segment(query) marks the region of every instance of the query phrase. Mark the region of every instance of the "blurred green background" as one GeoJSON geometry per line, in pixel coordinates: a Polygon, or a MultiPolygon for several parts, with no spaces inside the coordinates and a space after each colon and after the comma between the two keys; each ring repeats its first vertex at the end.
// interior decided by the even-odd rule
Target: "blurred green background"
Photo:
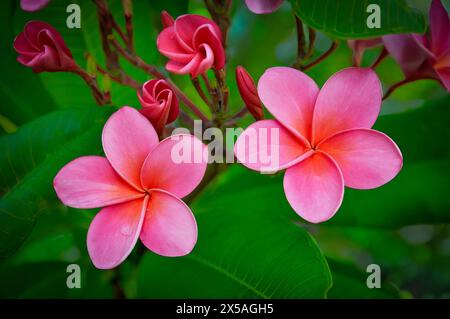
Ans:
{"type": "MultiPolygon", "coordinates": [[[[56,198],[52,185],[53,177],[64,164],[81,155],[101,154],[101,131],[105,121],[115,108],[96,106],[86,85],[74,74],[58,73],[35,74],[15,61],[17,55],[12,48],[13,40],[28,20],[44,20],[58,29],[79,64],[85,67],[84,53],[90,52],[99,64],[104,65],[95,7],[91,1],[74,1],[54,0],[43,10],[33,13],[22,12],[16,0],[0,2],[0,196],[0,298],[53,297],[109,298],[113,297],[250,298],[450,298],[450,292],[450,134],[450,96],[437,82],[424,80],[402,87],[383,103],[382,114],[374,127],[386,133],[398,144],[404,155],[404,168],[397,178],[379,189],[364,191],[346,189],[344,204],[333,219],[320,225],[308,224],[295,214],[285,199],[282,186],[282,174],[267,177],[234,164],[221,175],[190,205],[197,219],[199,231],[198,242],[192,254],[181,258],[165,258],[148,251],[139,243],[130,257],[117,269],[106,271],[95,269],[89,259],[86,247],[86,232],[96,210],[84,211],[65,207],[56,198]],[[79,3],[81,7],[81,29],[68,29],[65,25],[69,3],[79,3]],[[373,263],[381,266],[382,284],[381,289],[368,289],[366,266],[373,263]],[[71,262],[81,266],[81,289],[68,289],[66,268],[71,262]]],[[[234,67],[242,64],[256,80],[268,67],[293,64],[296,54],[295,24],[290,3],[286,2],[277,12],[269,15],[255,15],[240,1],[233,2],[227,52],[227,81],[230,88],[230,112],[238,111],[243,106],[234,79],[234,67]]],[[[156,38],[161,29],[159,14],[165,8],[175,17],[188,12],[209,16],[202,1],[143,1],[134,1],[134,25],[136,50],[145,61],[163,68],[166,59],[156,51],[156,38]]],[[[335,72],[351,65],[351,52],[343,39],[338,49],[325,61],[307,72],[320,86],[335,72]]],[[[386,58],[376,70],[385,88],[402,79],[401,70],[391,58],[386,58]]],[[[113,84],[112,101],[115,106],[139,106],[135,90],[113,84]]],[[[179,86],[207,112],[207,107],[197,95],[187,76],[172,76],[179,86]]],[[[327,50],[331,42],[330,35],[318,32],[314,58],[327,50]]],[[[141,82],[148,79],[146,74],[123,61],[126,71],[141,82]]],[[[117,20],[123,22],[121,2],[110,0],[109,4],[117,20]]],[[[426,17],[430,1],[407,1],[426,17]]],[[[370,65],[382,49],[378,48],[366,52],[363,65],[370,65]]],[[[248,116],[240,124],[245,127],[252,121],[248,116]]]]}

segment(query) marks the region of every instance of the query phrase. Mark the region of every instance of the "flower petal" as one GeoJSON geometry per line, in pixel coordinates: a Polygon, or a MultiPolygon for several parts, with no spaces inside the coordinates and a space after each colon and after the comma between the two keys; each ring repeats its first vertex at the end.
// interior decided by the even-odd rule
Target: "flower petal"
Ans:
{"type": "Polygon", "coordinates": [[[268,173],[279,171],[295,164],[302,160],[307,150],[305,144],[295,136],[288,131],[285,127],[275,120],[262,120],[254,123],[247,128],[238,138],[235,144],[234,150],[237,158],[243,165],[253,170],[268,173]]]}
{"type": "Polygon", "coordinates": [[[444,68],[436,70],[437,73],[441,81],[445,87],[448,92],[450,92],[450,67],[446,67],[448,68],[444,68]]]}
{"type": "Polygon", "coordinates": [[[160,255],[170,257],[182,256],[191,252],[195,245],[197,240],[197,227],[195,219],[189,207],[182,201],[173,195],[169,193],[159,190],[152,190],[140,238],[144,245],[152,251],[160,255]]]}
{"type": "Polygon", "coordinates": [[[448,14],[446,10],[442,4],[440,0],[433,0],[430,9],[429,15],[431,39],[431,50],[436,56],[440,56],[440,55],[448,50],[450,46],[450,22],[448,14]]]}
{"type": "Polygon", "coordinates": [[[181,45],[186,48],[194,48],[193,40],[195,31],[201,26],[207,24],[212,26],[212,29],[216,37],[222,41],[222,37],[220,29],[213,21],[207,18],[200,15],[192,14],[185,14],[177,18],[174,25],[174,30],[176,35],[180,41],[181,45]]]}
{"type": "Polygon", "coordinates": [[[145,189],[162,189],[175,195],[180,198],[184,197],[193,191],[201,181],[205,173],[207,165],[204,155],[207,151],[206,146],[198,139],[194,136],[186,134],[179,134],[167,138],[160,143],[148,156],[143,166],[141,174],[141,180],[142,184],[145,189]],[[180,150],[182,153],[180,157],[180,150]]]}
{"type": "Polygon", "coordinates": [[[245,0],[245,2],[250,11],[257,14],[264,14],[271,13],[275,11],[282,5],[284,0],[245,0]]]}
{"type": "Polygon", "coordinates": [[[258,84],[258,93],[262,101],[268,110],[272,113],[275,118],[295,134],[300,135],[309,140],[311,133],[311,126],[314,106],[319,90],[314,81],[302,72],[292,68],[286,67],[274,67],[268,69],[261,77],[258,84]]]}
{"type": "Polygon", "coordinates": [[[419,41],[419,37],[408,34],[396,34],[392,35],[383,36],[383,42],[390,55],[397,61],[406,77],[413,77],[417,71],[430,55],[428,51],[419,41]]]}
{"type": "Polygon", "coordinates": [[[127,184],[114,170],[106,158],[98,156],[84,156],[76,159],[64,166],[59,172],[54,179],[53,184],[58,197],[65,205],[76,208],[97,208],[120,203],[138,198],[143,197],[143,193],[138,192],[127,184]]]}
{"type": "Polygon", "coordinates": [[[92,261],[95,266],[100,269],[110,269],[115,267],[124,261],[131,252],[136,243],[142,228],[148,201],[148,195],[143,199],[135,200],[104,208],[95,216],[89,228],[87,236],[87,245],[89,254],[92,261]]]}
{"type": "Polygon", "coordinates": [[[51,1],[49,0],[21,0],[20,3],[21,9],[28,12],[33,12],[38,11],[45,7],[51,1]]]}
{"type": "Polygon", "coordinates": [[[141,114],[136,110],[130,107],[123,107],[110,117],[104,127],[102,137],[103,148],[107,158],[117,173],[137,189],[141,189],[140,180],[140,173],[144,162],[147,156],[158,143],[158,137],[151,123],[141,114]]]}
{"type": "MultiPolygon", "coordinates": [[[[197,51],[202,50],[201,46],[208,46],[212,53],[214,61],[214,65],[216,69],[220,69],[224,67],[225,63],[225,54],[222,42],[220,38],[216,37],[214,29],[212,25],[208,24],[200,27],[195,31],[193,42],[195,47],[197,51]]],[[[206,51],[206,48],[202,49],[206,51]]]]}
{"type": "Polygon", "coordinates": [[[300,163],[287,169],[284,179],[284,190],[288,201],[295,211],[304,219],[312,223],[317,223],[325,221],[331,218],[339,208],[343,200],[344,188],[343,178],[338,166],[329,156],[320,152],[318,152],[300,163]]]}
{"type": "Polygon", "coordinates": [[[166,28],[158,35],[157,42],[157,47],[160,53],[169,58],[177,61],[182,63],[186,63],[190,61],[195,53],[195,52],[191,47],[188,51],[182,46],[179,43],[177,39],[175,34],[174,27],[172,26],[166,28]]]}
{"type": "Polygon", "coordinates": [[[313,143],[317,145],[323,139],[333,134],[343,130],[355,128],[369,128],[373,126],[379,114],[381,106],[382,92],[381,84],[376,74],[373,70],[366,68],[359,68],[353,67],[345,69],[334,74],[323,86],[317,98],[313,118],[313,143]]]}
{"type": "Polygon", "coordinates": [[[402,155],[397,145],[386,135],[380,132],[369,129],[355,129],[338,133],[322,142],[319,146],[320,149],[330,155],[337,163],[344,177],[345,186],[358,189],[369,189],[379,187],[392,179],[398,174],[402,167],[402,155]]]}

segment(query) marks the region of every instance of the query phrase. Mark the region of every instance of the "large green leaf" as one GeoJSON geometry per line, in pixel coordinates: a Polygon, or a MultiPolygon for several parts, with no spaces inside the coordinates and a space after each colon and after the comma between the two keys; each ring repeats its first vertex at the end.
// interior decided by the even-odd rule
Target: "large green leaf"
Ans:
{"type": "Polygon", "coordinates": [[[20,129],[15,133],[0,138],[0,147],[3,151],[0,155],[0,186],[2,197],[0,201],[0,259],[4,259],[13,253],[21,244],[27,236],[32,228],[37,214],[47,206],[49,201],[55,201],[55,196],[52,185],[53,178],[60,168],[72,159],[82,155],[97,154],[101,152],[101,131],[104,123],[112,108],[100,108],[93,106],[92,110],[84,109],[69,109],[55,112],[31,122],[20,129]]]}
{"type": "Polygon", "coordinates": [[[339,298],[374,299],[398,298],[399,294],[389,282],[383,281],[380,288],[368,288],[366,281],[370,273],[365,273],[352,265],[347,263],[337,261],[327,257],[327,260],[331,270],[333,278],[333,286],[330,290],[328,296],[330,298],[339,298]]]}
{"type": "Polygon", "coordinates": [[[145,255],[139,267],[138,297],[215,298],[290,298],[310,297],[324,298],[331,284],[330,273],[326,262],[314,240],[307,232],[297,226],[281,214],[267,206],[263,198],[267,198],[272,191],[271,187],[243,188],[238,182],[230,188],[226,180],[221,180],[216,187],[211,187],[193,207],[197,217],[199,232],[198,241],[194,251],[190,255],[180,258],[164,258],[151,253],[145,255]]]}
{"type": "Polygon", "coordinates": [[[314,28],[325,32],[333,36],[340,38],[364,38],[396,33],[423,33],[426,27],[424,17],[422,13],[408,6],[404,0],[374,0],[370,1],[354,0],[325,0],[321,1],[311,0],[289,0],[295,12],[305,23],[314,28]],[[366,11],[369,4],[377,4],[380,8],[380,28],[369,28],[367,25],[367,19],[370,14],[366,11]]]}

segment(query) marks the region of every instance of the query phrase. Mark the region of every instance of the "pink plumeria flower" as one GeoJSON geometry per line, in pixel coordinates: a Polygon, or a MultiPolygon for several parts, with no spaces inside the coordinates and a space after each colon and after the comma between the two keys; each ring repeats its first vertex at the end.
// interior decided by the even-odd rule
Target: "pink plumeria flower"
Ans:
{"type": "Polygon", "coordinates": [[[144,83],[141,88],[137,93],[139,101],[142,106],[140,112],[150,120],[157,133],[161,133],[165,126],[175,121],[179,113],[179,105],[177,97],[168,83],[163,79],[151,79],[144,83]]]}
{"type": "Polygon", "coordinates": [[[171,26],[167,21],[163,22],[166,26],[157,37],[157,46],[160,53],[170,59],[166,65],[166,69],[170,72],[178,74],[189,74],[194,78],[212,68],[221,69],[225,66],[225,53],[222,36],[220,29],[214,21],[203,16],[191,14],[187,14],[178,17],[171,26]]]}
{"type": "Polygon", "coordinates": [[[24,11],[33,12],[41,10],[43,8],[49,4],[50,0],[21,0],[20,2],[20,6],[24,11]]]}
{"type": "Polygon", "coordinates": [[[189,207],[180,199],[192,192],[202,179],[206,169],[206,161],[187,163],[179,163],[172,159],[172,148],[180,142],[193,152],[204,152],[205,147],[196,137],[189,135],[176,135],[159,142],[157,134],[149,121],[135,109],[124,106],[110,117],[103,129],[102,142],[106,157],[94,156],[86,156],[78,158],[63,167],[54,179],[54,187],[60,200],[67,206],[85,209],[103,207],[93,220],[89,228],[87,239],[88,252],[95,266],[101,269],[108,269],[116,267],[128,257],[139,238],[146,247],[159,255],[172,257],[186,255],[194,248],[197,238],[197,228],[195,219],[189,207]]]}
{"type": "Polygon", "coordinates": [[[284,190],[288,201],[297,214],[313,224],[329,220],[339,208],[343,199],[344,186],[359,189],[369,189],[379,187],[394,178],[402,167],[402,155],[396,144],[385,134],[371,129],[377,118],[380,111],[382,94],[380,81],[372,70],[352,67],[336,73],[326,82],[320,91],[316,83],[305,74],[295,69],[286,67],[275,67],[267,70],[259,80],[258,91],[260,99],[276,119],[258,121],[248,127],[239,137],[235,145],[235,155],[248,168],[261,172],[287,170],[284,179],[284,190]],[[274,154],[273,150],[277,150],[279,157],[278,164],[267,166],[258,156],[256,161],[249,160],[254,152],[274,154]],[[251,148],[249,141],[254,136],[261,137],[260,131],[266,131],[275,130],[279,131],[279,139],[258,138],[256,149],[251,148]]]}
{"type": "Polygon", "coordinates": [[[245,0],[245,2],[250,11],[257,14],[266,14],[271,13],[275,11],[282,5],[284,0],[245,0]]]}
{"type": "Polygon", "coordinates": [[[19,55],[17,61],[26,66],[32,68],[34,72],[50,72],[73,71],[78,69],[71,52],[65,43],[60,33],[53,27],[47,23],[40,21],[28,21],[24,27],[24,31],[19,34],[15,39],[13,44],[14,48],[19,55]]]}
{"type": "Polygon", "coordinates": [[[411,34],[393,35],[384,36],[383,41],[387,50],[399,64],[407,79],[413,80],[425,78],[430,78],[440,81],[445,88],[450,92],[450,23],[448,15],[440,0],[433,0],[431,5],[429,14],[430,26],[430,35],[411,34]]]}

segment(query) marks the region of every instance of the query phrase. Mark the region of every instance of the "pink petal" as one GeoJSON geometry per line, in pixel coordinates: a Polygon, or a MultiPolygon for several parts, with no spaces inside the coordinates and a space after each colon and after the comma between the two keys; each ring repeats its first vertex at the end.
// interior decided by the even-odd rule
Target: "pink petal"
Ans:
{"type": "Polygon", "coordinates": [[[381,106],[382,90],[380,81],[373,70],[366,68],[358,68],[354,67],[339,71],[329,78],[322,88],[317,98],[313,118],[313,143],[317,145],[323,139],[337,132],[348,129],[357,128],[371,128],[377,119],[381,106]]]}
{"type": "Polygon", "coordinates": [[[191,14],[187,14],[181,16],[176,19],[174,26],[175,33],[183,47],[189,48],[193,48],[193,40],[195,31],[201,26],[206,24],[211,25],[213,30],[216,37],[222,41],[222,37],[220,29],[213,21],[205,17],[199,15],[191,14]]]}
{"type": "Polygon", "coordinates": [[[437,73],[442,83],[448,92],[450,92],[450,67],[446,67],[448,68],[444,68],[436,70],[437,73]]]}
{"type": "Polygon", "coordinates": [[[344,177],[345,186],[360,189],[369,189],[379,187],[392,179],[398,174],[402,167],[402,155],[397,145],[386,135],[380,132],[369,129],[355,129],[338,133],[324,141],[318,146],[320,149],[330,155],[337,163],[344,177]]]}
{"type": "Polygon", "coordinates": [[[191,75],[194,74],[198,73],[198,67],[202,59],[202,54],[198,53],[193,56],[192,60],[187,63],[188,64],[178,62],[174,60],[169,61],[166,65],[166,69],[170,72],[178,74],[186,74],[190,73],[191,75]]]}
{"type": "Polygon", "coordinates": [[[269,173],[275,172],[291,166],[297,163],[310,154],[306,154],[307,149],[305,145],[299,138],[295,136],[276,120],[262,120],[254,123],[247,128],[238,138],[235,144],[234,150],[237,158],[242,164],[251,169],[262,172],[269,173]]]}
{"type": "Polygon", "coordinates": [[[270,13],[275,11],[282,5],[283,1],[284,0],[245,0],[245,2],[247,6],[253,13],[260,14],[265,14],[270,13]]]}
{"type": "Polygon", "coordinates": [[[194,46],[197,50],[201,50],[201,47],[208,46],[212,53],[214,61],[214,65],[216,69],[220,69],[224,67],[225,63],[225,54],[222,42],[220,38],[216,37],[214,29],[212,25],[208,24],[202,26],[197,29],[194,35],[194,46]]]}
{"type": "Polygon", "coordinates": [[[34,12],[40,10],[46,6],[51,1],[49,0],[21,0],[20,3],[22,10],[30,12],[34,12]]]}
{"type": "Polygon", "coordinates": [[[344,183],[341,172],[334,160],[324,153],[318,152],[300,163],[287,169],[284,179],[284,189],[288,201],[298,215],[312,223],[317,223],[325,221],[331,218],[339,208],[343,200],[344,188],[344,183]]]}
{"type": "Polygon", "coordinates": [[[184,197],[193,191],[201,181],[205,173],[207,165],[205,154],[207,154],[207,148],[202,142],[193,135],[179,134],[167,138],[160,143],[148,156],[142,168],[141,177],[142,184],[145,189],[162,189],[175,195],[180,198],[184,197]],[[183,159],[190,160],[185,162],[181,162],[183,159]],[[188,153],[183,155],[183,150],[188,153]],[[182,157],[180,157],[180,149],[182,157]]]}
{"type": "Polygon", "coordinates": [[[106,158],[98,156],[84,156],[76,159],[64,166],[59,172],[54,179],[53,184],[58,197],[65,205],[76,208],[97,208],[120,203],[145,196],[126,183],[114,170],[106,158]]]}
{"type": "Polygon", "coordinates": [[[177,61],[186,63],[190,61],[195,53],[195,52],[191,47],[188,51],[182,46],[179,43],[177,39],[175,34],[174,27],[173,26],[165,28],[158,36],[157,41],[157,46],[160,53],[169,58],[177,61]]]}
{"type": "Polygon", "coordinates": [[[87,245],[89,254],[92,261],[95,266],[100,269],[110,269],[115,267],[124,261],[131,252],[136,243],[142,228],[148,201],[148,195],[143,199],[135,200],[104,208],[95,216],[89,228],[87,236],[87,245]]]}
{"type": "Polygon", "coordinates": [[[440,0],[433,0],[431,5],[429,14],[431,39],[431,49],[433,53],[437,56],[439,56],[450,48],[450,22],[448,14],[446,10],[442,4],[440,0]]]}
{"type": "Polygon", "coordinates": [[[110,117],[104,127],[102,137],[103,148],[107,158],[117,173],[137,189],[141,189],[140,178],[140,174],[142,166],[147,156],[158,143],[158,137],[151,123],[141,114],[136,110],[130,107],[122,107],[110,117]]]}
{"type": "Polygon", "coordinates": [[[210,47],[206,44],[202,44],[200,48],[200,53],[201,51],[202,58],[197,67],[190,72],[192,77],[196,77],[201,74],[206,72],[207,70],[211,68],[214,63],[214,56],[213,52],[210,47]]]}
{"type": "Polygon", "coordinates": [[[141,233],[140,238],[143,243],[147,248],[156,253],[163,256],[172,257],[182,256],[191,252],[195,245],[197,240],[197,227],[195,219],[189,207],[182,201],[170,193],[154,189],[151,193],[147,211],[141,233]]]}
{"type": "Polygon", "coordinates": [[[268,69],[261,77],[258,84],[258,93],[262,101],[268,110],[272,113],[275,118],[294,133],[303,137],[309,139],[311,135],[311,126],[314,106],[319,90],[315,82],[302,72],[292,68],[286,67],[274,67],[268,69]]]}
{"type": "Polygon", "coordinates": [[[430,53],[426,49],[424,46],[419,44],[419,38],[413,36],[409,34],[402,34],[398,35],[393,35],[383,36],[383,42],[387,50],[392,57],[397,61],[406,77],[410,77],[414,76],[416,72],[427,59],[430,53]]]}

